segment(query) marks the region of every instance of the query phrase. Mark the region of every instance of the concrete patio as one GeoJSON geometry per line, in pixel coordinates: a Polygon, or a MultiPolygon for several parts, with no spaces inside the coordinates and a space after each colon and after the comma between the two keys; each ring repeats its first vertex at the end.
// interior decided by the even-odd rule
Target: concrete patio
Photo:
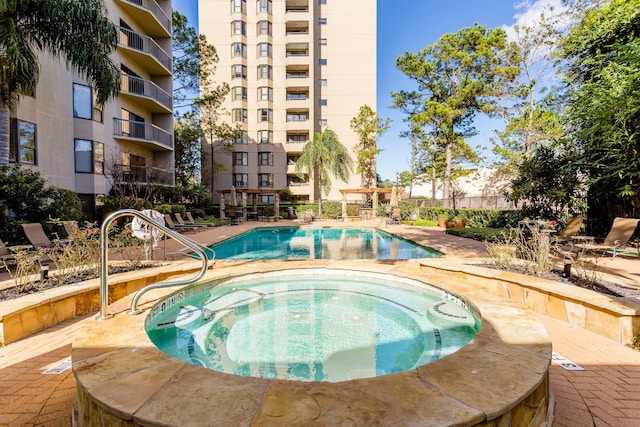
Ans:
{"type": "MultiPolygon", "coordinates": [[[[637,426],[640,413],[640,353],[602,336],[543,315],[535,316],[546,327],[553,343],[554,352],[558,354],[558,361],[551,366],[551,388],[555,396],[555,426],[637,426]],[[572,370],[571,362],[585,370],[572,370]]],[[[70,355],[74,335],[92,315],[63,322],[0,349],[0,405],[2,409],[1,425],[19,426],[23,425],[62,426],[70,425],[70,415],[76,393],[75,381],[70,369],[61,369],[50,374],[43,374],[47,369],[56,366],[70,355]]],[[[389,226],[390,231],[445,252],[447,259],[465,261],[486,258],[484,243],[445,234],[442,229],[399,225],[389,226]]],[[[618,257],[604,259],[600,265],[608,279],[627,286],[640,287],[640,259],[618,257]]],[[[234,226],[223,226],[187,235],[202,244],[211,244],[257,226],[300,224],[299,222],[281,221],[275,224],[249,222],[234,226]]],[[[176,242],[170,242],[156,251],[156,258],[180,249],[176,242]]],[[[343,225],[337,222],[322,221],[313,225],[343,225]]],[[[353,225],[382,225],[372,221],[364,221],[353,225]]]]}

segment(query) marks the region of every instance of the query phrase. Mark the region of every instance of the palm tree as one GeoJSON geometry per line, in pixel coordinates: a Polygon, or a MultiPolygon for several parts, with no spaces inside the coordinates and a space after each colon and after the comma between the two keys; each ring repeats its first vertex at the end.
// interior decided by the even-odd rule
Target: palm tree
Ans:
{"type": "Polygon", "coordinates": [[[39,74],[38,52],[45,52],[62,59],[71,65],[95,87],[97,94],[96,104],[102,105],[118,94],[120,85],[119,71],[109,56],[117,44],[117,34],[115,26],[107,17],[107,11],[103,0],[0,0],[0,166],[8,163],[9,153],[9,114],[17,105],[20,96],[28,94],[34,91],[38,82],[39,74]]]}
{"type": "Polygon", "coordinates": [[[353,168],[353,162],[346,148],[340,142],[336,133],[331,130],[326,130],[323,132],[318,132],[314,134],[313,140],[308,142],[296,163],[295,169],[298,175],[311,174],[315,173],[316,188],[319,193],[319,216],[322,212],[321,203],[323,189],[326,194],[330,191],[332,183],[330,177],[330,175],[347,183],[353,168]]]}

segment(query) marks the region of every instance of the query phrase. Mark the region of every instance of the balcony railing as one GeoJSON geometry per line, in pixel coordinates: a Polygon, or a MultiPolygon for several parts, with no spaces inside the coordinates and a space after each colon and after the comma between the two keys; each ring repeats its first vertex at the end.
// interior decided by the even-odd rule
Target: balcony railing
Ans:
{"type": "Polygon", "coordinates": [[[286,78],[289,79],[303,79],[308,77],[308,74],[306,73],[293,73],[287,72],[286,74],[286,78]]]}
{"type": "Polygon", "coordinates": [[[308,120],[308,116],[305,114],[287,114],[286,119],[287,122],[304,122],[308,120]]]}
{"type": "Polygon", "coordinates": [[[286,143],[289,144],[306,144],[308,141],[309,140],[305,137],[304,139],[298,138],[287,138],[286,143]]]}
{"type": "MultiPolygon", "coordinates": [[[[172,31],[171,28],[171,19],[157,3],[155,0],[120,0],[121,2],[133,5],[145,12],[145,15],[151,15],[160,25],[163,29],[165,33],[170,35],[172,31]]],[[[149,24],[149,20],[145,17],[145,19],[138,20],[142,25],[149,24]]],[[[135,7],[130,9],[135,10],[135,7]]]]}
{"type": "Polygon", "coordinates": [[[304,93],[287,93],[286,98],[287,101],[300,100],[306,100],[308,99],[308,95],[304,93]]]}
{"type": "Polygon", "coordinates": [[[172,134],[154,125],[144,122],[114,118],[114,136],[117,137],[129,139],[141,140],[161,146],[166,148],[172,150],[174,146],[172,134]]]}
{"type": "Polygon", "coordinates": [[[135,32],[129,29],[121,27],[118,27],[118,44],[126,48],[151,56],[169,72],[172,70],[172,64],[171,57],[150,37],[135,32]]]}
{"type": "Polygon", "coordinates": [[[121,93],[126,93],[142,97],[148,98],[155,101],[167,109],[172,110],[173,97],[163,90],[150,80],[143,79],[138,77],[125,74],[121,74],[121,93]]]}
{"type": "Polygon", "coordinates": [[[112,171],[113,177],[116,183],[154,184],[165,185],[174,185],[174,173],[172,170],[168,170],[155,167],[129,165],[119,164],[115,164],[112,171]]]}
{"type": "Polygon", "coordinates": [[[286,57],[308,57],[309,55],[308,51],[286,51],[286,57]]]}

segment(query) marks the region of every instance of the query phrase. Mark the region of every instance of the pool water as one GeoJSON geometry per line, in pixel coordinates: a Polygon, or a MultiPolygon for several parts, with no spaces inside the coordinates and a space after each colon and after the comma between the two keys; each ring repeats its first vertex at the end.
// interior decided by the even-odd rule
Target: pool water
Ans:
{"type": "Polygon", "coordinates": [[[243,376],[304,381],[325,381],[334,382],[384,375],[412,369],[447,356],[465,345],[476,335],[480,325],[479,316],[461,299],[436,288],[420,287],[372,274],[356,274],[350,271],[329,274],[287,273],[281,271],[273,274],[251,275],[245,279],[234,279],[221,285],[209,284],[193,295],[186,293],[175,295],[159,303],[147,320],[147,332],[152,342],[162,351],[175,358],[222,372],[243,376]]]}
{"type": "Polygon", "coordinates": [[[329,259],[391,259],[391,260],[440,257],[441,253],[432,249],[398,237],[378,229],[341,228],[275,227],[267,227],[252,230],[220,243],[211,246],[216,255],[216,259],[243,260],[265,260],[282,259],[286,260],[329,259]]]}

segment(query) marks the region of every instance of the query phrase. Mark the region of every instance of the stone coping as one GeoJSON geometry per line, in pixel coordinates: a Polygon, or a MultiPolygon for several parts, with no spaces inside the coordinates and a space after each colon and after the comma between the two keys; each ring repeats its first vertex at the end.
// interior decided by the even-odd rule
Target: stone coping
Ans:
{"type": "MultiPolygon", "coordinates": [[[[116,316],[110,319],[89,321],[76,337],[72,350],[73,370],[78,386],[78,397],[74,415],[74,425],[89,425],[98,422],[111,425],[289,425],[293,426],[349,424],[362,425],[526,425],[537,426],[550,424],[548,371],[551,357],[551,343],[544,327],[535,321],[531,313],[513,304],[501,302],[482,285],[472,288],[464,281],[452,280],[445,288],[472,302],[482,314],[482,326],[479,333],[467,346],[445,358],[409,371],[379,377],[334,383],[316,383],[241,377],[221,373],[176,360],[160,352],[149,340],[144,330],[146,316],[159,297],[168,295],[173,289],[156,289],[144,295],[140,302],[145,314],[127,315],[129,296],[111,305],[108,310],[116,316]]],[[[377,272],[415,279],[432,284],[431,275],[417,262],[301,261],[279,262],[259,261],[226,266],[221,263],[202,280],[213,280],[251,273],[296,268],[326,268],[377,272]]]]}
{"type": "Polygon", "coordinates": [[[530,310],[594,332],[623,344],[630,344],[634,336],[640,329],[640,299],[611,296],[560,282],[493,269],[464,264],[467,260],[454,261],[440,258],[421,261],[421,268],[430,271],[438,282],[446,281],[453,278],[475,285],[481,283],[489,287],[494,294],[504,300],[513,302],[530,310]]]}

